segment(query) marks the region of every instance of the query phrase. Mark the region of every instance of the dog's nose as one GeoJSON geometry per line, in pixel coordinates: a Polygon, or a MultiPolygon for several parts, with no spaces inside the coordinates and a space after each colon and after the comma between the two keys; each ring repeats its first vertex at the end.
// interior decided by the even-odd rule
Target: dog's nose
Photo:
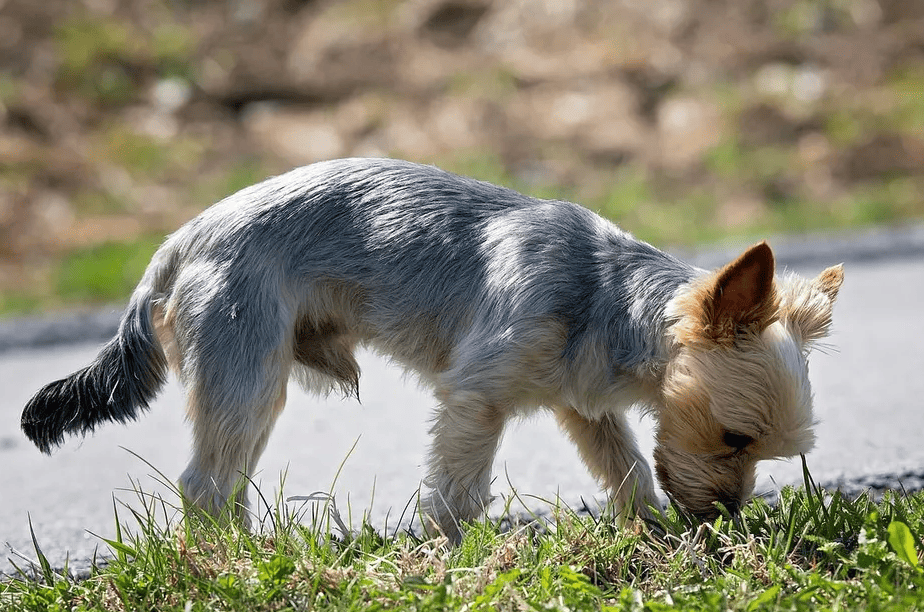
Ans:
{"type": "Polygon", "coordinates": [[[741,510],[742,504],[739,498],[735,497],[731,498],[723,498],[719,500],[726,509],[730,515],[734,516],[739,514],[741,510]]]}

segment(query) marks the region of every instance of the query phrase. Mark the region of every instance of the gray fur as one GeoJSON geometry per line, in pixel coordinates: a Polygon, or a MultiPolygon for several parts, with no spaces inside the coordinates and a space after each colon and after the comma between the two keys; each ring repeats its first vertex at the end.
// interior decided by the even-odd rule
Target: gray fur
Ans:
{"type": "MultiPolygon", "coordinates": [[[[419,315],[431,319],[440,340],[457,347],[472,331],[481,334],[484,346],[470,348],[490,360],[493,354],[507,354],[507,344],[519,339],[505,332],[531,326],[535,318],[550,317],[566,321],[568,329],[567,355],[575,355],[582,343],[602,341],[617,374],[635,372],[658,355],[663,330],[658,326],[665,305],[678,287],[696,274],[693,268],[634,238],[576,204],[537,200],[498,186],[446,173],[435,168],[390,160],[354,159],[321,163],[302,168],[239,192],[206,211],[168,239],[148,273],[157,301],[177,303],[178,315],[195,324],[180,326],[191,335],[178,341],[193,345],[201,337],[213,343],[232,329],[245,328],[268,346],[272,337],[291,334],[294,317],[311,312],[314,295],[328,281],[363,289],[363,339],[417,370],[416,351],[407,348],[408,319],[419,315]],[[172,257],[184,263],[178,276],[163,274],[156,261],[172,257]]],[[[224,388],[234,381],[222,379],[211,388],[224,388]]],[[[252,347],[261,356],[269,346],[252,347]]],[[[222,361],[228,355],[213,347],[222,361]]]]}
{"type": "MultiPolygon", "coordinates": [[[[451,537],[458,538],[457,521],[474,518],[489,498],[489,469],[504,422],[510,415],[543,406],[559,412],[560,421],[580,429],[605,417],[608,431],[586,447],[620,455],[608,462],[630,471],[640,456],[624,422],[623,409],[636,402],[655,403],[657,379],[666,360],[665,306],[679,288],[702,272],[636,239],[582,207],[568,202],[536,200],[510,190],[412,163],[380,159],[347,159],[313,164],[249,187],[213,206],[169,237],[156,254],[132,298],[132,304],[154,303],[161,343],[189,393],[195,441],[194,456],[180,483],[194,502],[214,511],[228,502],[241,473],[251,473],[284,401],[286,380],[294,373],[312,391],[358,394],[359,372],[351,349],[364,344],[399,361],[433,387],[441,405],[433,424],[434,443],[427,482],[436,490],[424,509],[451,537]]],[[[648,466],[638,466],[640,497],[654,499],[648,466]]],[[[134,398],[122,398],[122,413],[132,414],[134,398]]],[[[43,439],[60,442],[60,424],[43,439]]],[[[132,339],[140,334],[123,327],[119,338],[132,339]]]]}

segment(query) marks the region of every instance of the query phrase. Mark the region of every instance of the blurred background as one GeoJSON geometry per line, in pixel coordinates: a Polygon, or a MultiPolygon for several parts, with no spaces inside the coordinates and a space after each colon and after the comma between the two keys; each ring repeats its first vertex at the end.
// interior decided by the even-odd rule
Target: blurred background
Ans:
{"type": "Polygon", "coordinates": [[[576,200],[662,247],[695,245],[726,239],[924,220],[924,0],[0,0],[0,317],[125,299],[163,235],[228,193],[293,166],[340,156],[391,156],[431,163],[540,196],[576,200]]]}

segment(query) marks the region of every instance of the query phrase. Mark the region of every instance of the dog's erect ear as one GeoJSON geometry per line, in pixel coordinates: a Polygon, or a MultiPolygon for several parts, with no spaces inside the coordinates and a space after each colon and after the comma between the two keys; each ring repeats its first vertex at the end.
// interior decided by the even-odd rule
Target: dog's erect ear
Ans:
{"type": "Polygon", "coordinates": [[[674,339],[681,344],[691,346],[704,343],[728,345],[733,343],[738,335],[749,332],[757,334],[778,319],[780,302],[775,277],[775,260],[772,250],[765,241],[753,246],[732,262],[714,273],[706,275],[681,288],[674,300],[670,302],[665,314],[676,321],[670,329],[674,339]]]}
{"type": "Polygon", "coordinates": [[[843,265],[838,265],[826,269],[818,276],[810,281],[802,279],[793,279],[789,281],[787,289],[783,292],[782,301],[783,316],[791,322],[793,327],[800,335],[803,343],[811,343],[827,336],[831,322],[833,305],[844,279],[843,265]]]}
{"type": "Polygon", "coordinates": [[[827,295],[832,304],[836,299],[840,288],[844,279],[844,272],[843,263],[826,269],[817,277],[813,281],[813,285],[827,295]]]}
{"type": "Polygon", "coordinates": [[[762,242],[747,250],[735,260],[720,270],[704,296],[703,313],[704,333],[718,341],[728,341],[744,329],[751,328],[759,331],[767,327],[775,318],[778,306],[774,280],[775,262],[773,253],[767,242],[762,242]]]}

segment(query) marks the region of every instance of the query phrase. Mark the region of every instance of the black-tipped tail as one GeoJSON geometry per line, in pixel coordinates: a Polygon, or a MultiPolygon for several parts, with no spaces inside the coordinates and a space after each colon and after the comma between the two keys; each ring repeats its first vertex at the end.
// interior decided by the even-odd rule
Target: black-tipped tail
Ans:
{"type": "Polygon", "coordinates": [[[48,453],[63,442],[66,434],[85,434],[94,430],[98,424],[107,421],[124,422],[138,418],[140,411],[147,408],[165,381],[167,369],[166,357],[154,333],[149,300],[142,300],[140,304],[134,300],[122,320],[118,335],[105,346],[91,365],[63,379],[47,385],[30,400],[22,414],[21,427],[28,438],[43,452],[48,453]]]}

